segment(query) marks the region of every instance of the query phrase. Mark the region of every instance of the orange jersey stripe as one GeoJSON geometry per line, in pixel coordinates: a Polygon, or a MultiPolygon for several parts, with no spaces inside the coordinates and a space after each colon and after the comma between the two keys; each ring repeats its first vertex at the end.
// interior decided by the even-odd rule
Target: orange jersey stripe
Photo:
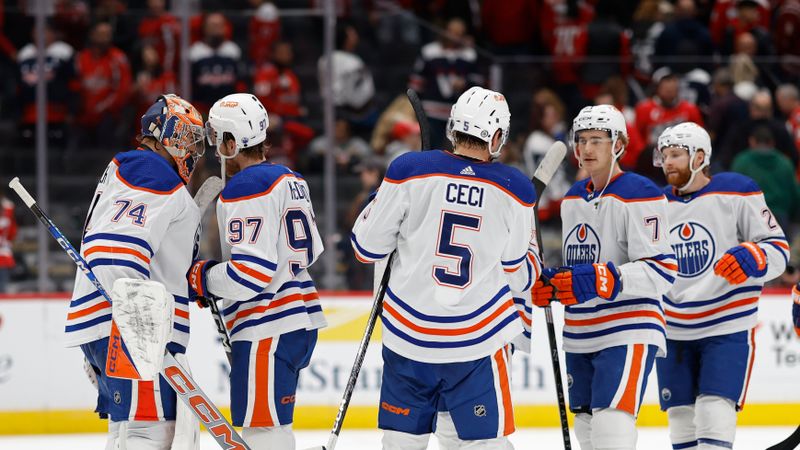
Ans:
{"type": "Polygon", "coordinates": [[[85,257],[98,252],[120,254],[125,254],[134,256],[138,258],[144,262],[150,265],[150,258],[138,251],[128,248],[123,247],[103,246],[92,246],[87,249],[83,252],[85,257]]]}
{"type": "Polygon", "coordinates": [[[304,300],[304,294],[300,293],[298,294],[292,294],[276,300],[271,301],[266,305],[262,305],[240,311],[230,320],[226,324],[229,329],[232,328],[235,322],[243,318],[254,314],[266,312],[270,309],[273,309],[294,301],[300,300],[304,300]]]}
{"type": "Polygon", "coordinates": [[[273,279],[269,276],[238,262],[234,261],[229,261],[235,268],[244,273],[263,282],[268,283],[273,279]]]}
{"type": "Polygon", "coordinates": [[[457,336],[467,334],[479,330],[488,324],[511,307],[513,307],[513,300],[508,300],[503,305],[481,321],[469,327],[450,329],[442,329],[423,327],[415,324],[406,318],[402,316],[389,304],[384,304],[384,310],[397,320],[407,327],[417,332],[425,334],[441,336],[457,336]]]}
{"type": "Polygon", "coordinates": [[[181,309],[175,308],[175,313],[174,311],[175,316],[180,317],[185,319],[189,319],[189,312],[181,309]]]}
{"type": "Polygon", "coordinates": [[[258,347],[256,352],[255,363],[255,397],[253,401],[254,407],[250,426],[257,427],[271,427],[275,425],[269,409],[269,395],[273,394],[268,390],[271,385],[269,378],[270,350],[272,343],[272,338],[268,338],[257,343],[258,347]]]}
{"type": "Polygon", "coordinates": [[[776,240],[771,240],[769,241],[764,241],[761,243],[768,243],[776,245],[788,251],[790,250],[790,248],[788,244],[784,241],[776,240]]]}
{"type": "Polygon", "coordinates": [[[89,315],[93,313],[107,308],[111,308],[111,304],[106,300],[102,302],[87,308],[74,312],[68,314],[67,320],[72,320],[89,315]]]}
{"type": "Polygon", "coordinates": [[[624,393],[617,406],[617,408],[628,412],[635,417],[637,412],[636,405],[638,390],[638,382],[642,368],[642,364],[644,349],[644,344],[634,344],[633,349],[633,354],[628,378],[626,382],[624,393]]]}
{"type": "Polygon", "coordinates": [[[749,298],[741,299],[711,310],[697,313],[680,313],[669,310],[665,310],[665,315],[669,317],[681,319],[693,319],[706,317],[720,312],[749,304],[755,303],[759,300],[758,296],[749,298]]]}
{"type": "Polygon", "coordinates": [[[644,260],[648,261],[653,262],[663,267],[677,272],[678,268],[677,264],[674,264],[668,263],[651,258],[644,258],[644,260]]]}
{"type": "Polygon", "coordinates": [[[628,311],[590,319],[565,319],[565,325],[572,326],[586,326],[593,325],[629,318],[646,318],[644,317],[654,318],[666,325],[665,319],[660,313],[653,311],[628,311]]]}
{"type": "Polygon", "coordinates": [[[524,323],[530,327],[532,326],[532,321],[530,318],[526,317],[524,313],[520,310],[518,310],[518,313],[524,323]]]}
{"type": "Polygon", "coordinates": [[[494,355],[494,359],[497,365],[500,389],[502,398],[504,414],[504,424],[503,435],[506,436],[511,434],[515,431],[514,420],[514,416],[509,386],[509,379],[507,367],[504,357],[504,349],[500,348],[494,355]]]}
{"type": "Polygon", "coordinates": [[[750,347],[751,347],[749,360],[747,374],[745,382],[743,398],[739,409],[743,409],[745,404],[747,392],[749,387],[750,375],[751,377],[754,362],[755,350],[756,352],[755,334],[754,330],[750,330],[749,334],[750,340],[750,347]]]}

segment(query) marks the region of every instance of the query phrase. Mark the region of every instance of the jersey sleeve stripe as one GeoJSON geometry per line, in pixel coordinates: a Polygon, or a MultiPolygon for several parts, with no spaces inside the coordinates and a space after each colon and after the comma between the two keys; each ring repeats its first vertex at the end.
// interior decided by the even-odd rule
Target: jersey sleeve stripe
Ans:
{"type": "Polygon", "coordinates": [[[768,241],[770,242],[765,242],[764,244],[770,245],[776,248],[784,259],[786,265],[787,264],[788,266],[789,260],[787,254],[789,249],[785,249],[782,247],[776,242],[768,241]]]}
{"type": "Polygon", "coordinates": [[[510,261],[501,261],[502,265],[507,266],[516,266],[522,263],[525,258],[526,258],[528,254],[527,252],[518,258],[510,261]]]}
{"type": "Polygon", "coordinates": [[[265,259],[260,258],[255,256],[237,253],[231,255],[231,260],[236,261],[240,261],[251,262],[259,265],[270,271],[275,271],[277,268],[277,264],[265,259]]]}
{"type": "MultiPolygon", "coordinates": [[[[182,188],[183,184],[178,183],[175,187],[168,191],[162,191],[148,188],[136,185],[126,180],[122,175],[118,169],[116,172],[116,177],[124,184],[131,189],[142,191],[158,195],[170,195],[182,188]]],[[[119,163],[114,160],[117,164],[119,167],[119,163]]]]}
{"type": "Polygon", "coordinates": [[[120,259],[104,258],[99,258],[91,261],[88,264],[90,268],[94,268],[100,266],[122,266],[131,268],[142,274],[149,279],[150,275],[149,270],[136,263],[132,261],[124,260],[120,259]]]}
{"type": "Polygon", "coordinates": [[[492,181],[480,178],[442,173],[432,173],[428,174],[413,176],[399,180],[392,179],[387,177],[384,178],[384,181],[394,184],[401,184],[408,181],[433,177],[440,177],[454,179],[460,179],[475,182],[485,183],[493,186],[503,191],[520,204],[526,207],[533,207],[536,202],[525,202],[514,193],[506,188],[492,181]]]}
{"type": "Polygon", "coordinates": [[[442,336],[457,336],[472,333],[486,326],[499,316],[506,312],[508,309],[513,308],[513,301],[510,299],[497,309],[480,321],[470,326],[461,328],[452,328],[442,329],[418,326],[400,314],[388,302],[384,306],[384,310],[390,314],[395,319],[410,329],[419,333],[424,334],[442,336]]]}
{"type": "Polygon", "coordinates": [[[724,301],[735,295],[751,292],[757,292],[759,296],[762,289],[762,286],[747,286],[734,289],[720,296],[707,300],[694,301],[688,302],[676,303],[664,296],[665,303],[674,308],[689,308],[705,306],[724,301]]]}
{"type": "Polygon", "coordinates": [[[380,260],[386,257],[387,254],[374,253],[367,250],[362,247],[358,242],[355,234],[351,232],[351,242],[358,255],[369,262],[380,260]]]}
{"type": "Polygon", "coordinates": [[[663,272],[661,269],[651,262],[646,260],[643,260],[651,269],[659,275],[666,280],[671,283],[674,283],[675,279],[674,277],[663,272]]]}
{"type": "Polygon", "coordinates": [[[779,247],[785,249],[783,250],[789,251],[790,247],[787,242],[785,238],[775,238],[771,239],[766,239],[759,242],[760,243],[768,243],[779,247]]]}
{"type": "Polygon", "coordinates": [[[131,255],[139,259],[146,264],[150,265],[150,259],[142,253],[132,249],[123,247],[104,246],[98,245],[87,248],[84,252],[84,257],[87,257],[93,254],[98,252],[114,254],[124,254],[131,255]]]}
{"type": "Polygon", "coordinates": [[[664,313],[669,317],[679,319],[694,319],[706,317],[716,314],[720,312],[751,304],[757,303],[760,297],[752,297],[750,298],[746,298],[734,301],[719,307],[705,311],[696,313],[679,313],[668,310],[664,313]]]}
{"type": "Polygon", "coordinates": [[[149,244],[144,240],[130,236],[111,233],[99,233],[83,238],[83,244],[97,240],[105,240],[129,243],[137,245],[149,252],[150,258],[155,254],[149,244]]]}
{"type": "Polygon", "coordinates": [[[293,174],[284,174],[279,177],[264,191],[249,195],[242,196],[240,197],[226,198],[220,195],[219,200],[224,203],[229,203],[241,201],[248,200],[260,197],[270,194],[273,189],[285,178],[298,178],[293,174]]]}
{"type": "Polygon", "coordinates": [[[230,265],[227,265],[226,270],[227,275],[234,281],[247,288],[255,292],[255,293],[259,293],[263,291],[263,288],[241,277],[232,269],[230,265]]]}
{"type": "Polygon", "coordinates": [[[470,320],[478,316],[496,304],[499,299],[511,290],[505,285],[492,299],[472,312],[461,316],[435,316],[424,314],[414,309],[406,303],[401,300],[388,286],[385,293],[406,312],[417,319],[438,323],[455,323],[470,320]]]}
{"type": "Polygon", "coordinates": [[[235,261],[231,261],[231,264],[238,270],[254,278],[267,284],[271,282],[272,278],[271,276],[262,273],[254,269],[250,268],[243,264],[235,261]]]}
{"type": "Polygon", "coordinates": [[[666,321],[661,313],[654,311],[626,311],[607,315],[590,319],[565,319],[565,325],[572,326],[587,326],[600,324],[618,320],[633,318],[653,318],[661,322],[666,326],[666,321]]]}
{"type": "Polygon", "coordinates": [[[94,305],[68,314],[67,320],[74,320],[91,314],[98,311],[112,307],[108,301],[101,302],[94,305]]]}
{"type": "Polygon", "coordinates": [[[674,272],[677,272],[678,268],[678,264],[667,262],[662,261],[664,260],[659,260],[655,258],[643,258],[643,260],[653,262],[663,267],[664,268],[674,272]]]}

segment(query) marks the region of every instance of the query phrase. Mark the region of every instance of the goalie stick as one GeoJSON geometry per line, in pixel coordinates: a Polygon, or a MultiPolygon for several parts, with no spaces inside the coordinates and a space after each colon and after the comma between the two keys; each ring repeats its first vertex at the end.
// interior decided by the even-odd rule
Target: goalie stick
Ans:
{"type": "MultiPolygon", "coordinates": [[[[161,376],[167,381],[174,390],[176,394],[194,413],[200,421],[211,433],[222,449],[229,450],[250,450],[246,443],[201,389],[188,372],[175,358],[171,353],[165,352],[164,364],[160,372],[161,376]]],[[[104,298],[111,304],[113,300],[83,258],[48,216],[43,212],[34,199],[15,177],[9,185],[20,197],[37,218],[48,230],[53,237],[104,298]]]]}
{"type": "MultiPolygon", "coordinates": [[[[541,196],[566,155],[567,149],[564,143],[557,141],[550,148],[536,170],[532,180],[538,197],[534,209],[534,217],[537,234],[537,244],[539,248],[539,258],[543,268],[544,262],[542,240],[538,217],[538,208],[541,201],[541,196]]],[[[571,450],[571,444],[564,392],[558,351],[558,347],[551,307],[549,305],[544,307],[552,365],[554,374],[562,435],[565,450],[571,450]]]]}

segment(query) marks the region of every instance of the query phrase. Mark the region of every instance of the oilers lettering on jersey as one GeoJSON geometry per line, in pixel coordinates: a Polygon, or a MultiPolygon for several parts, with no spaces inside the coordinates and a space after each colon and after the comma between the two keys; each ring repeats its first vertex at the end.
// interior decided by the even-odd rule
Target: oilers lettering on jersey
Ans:
{"type": "Polygon", "coordinates": [[[678,263],[678,276],[684,278],[694,278],[703,274],[716,262],[713,258],[716,252],[715,243],[712,235],[706,227],[697,222],[688,221],[674,225],[670,232],[670,241],[678,263]]]}
{"type": "Polygon", "coordinates": [[[673,248],[677,256],[679,271],[676,281],[665,297],[664,304],[668,338],[674,340],[692,340],[749,330],[757,324],[758,301],[764,283],[780,275],[788,263],[789,247],[783,233],[766,204],[763,194],[754,181],[742,175],[733,173],[721,173],[713,176],[709,184],[699,191],[686,196],[677,196],[669,186],[664,191],[669,201],[668,212],[672,226],[670,235],[673,248]],[[725,279],[714,274],[713,266],[728,250],[744,242],[752,242],[764,252],[767,258],[767,273],[761,278],[749,278],[739,285],[730,285],[725,279]]]}
{"type": "Polygon", "coordinates": [[[599,262],[598,258],[600,254],[601,246],[600,241],[596,232],[589,224],[582,223],[575,226],[567,235],[564,241],[563,252],[565,265],[588,264],[599,262]]]}
{"type": "MultiPolygon", "coordinates": [[[[174,297],[175,306],[172,341],[184,347],[188,344],[189,328],[188,286],[185,276],[191,264],[201,214],[177,173],[164,158],[149,150],[133,150],[117,154],[104,173],[96,189],[86,220],[80,252],[105,289],[110,289],[115,279],[122,278],[150,279],[162,283],[174,297]]],[[[109,336],[111,320],[111,306],[99,293],[80,270],[76,275],[75,286],[66,321],[67,345],[74,346],[94,341],[109,336]]]]}
{"type": "Polygon", "coordinates": [[[540,273],[533,222],[533,207],[536,197],[531,183],[520,171],[498,163],[478,162],[441,151],[430,151],[422,153],[406,153],[393,161],[375,198],[360,215],[354,226],[351,241],[356,257],[363,262],[373,262],[384,258],[396,248],[397,252],[387,290],[382,317],[384,328],[383,343],[394,352],[417,361],[436,363],[470,361],[492,354],[516,337],[529,329],[530,317],[530,297],[515,300],[513,292],[526,292],[540,273]]]}
{"type": "Polygon", "coordinates": [[[308,187],[302,176],[283,166],[264,162],[246,168],[232,177],[221,194],[217,204],[217,213],[223,244],[223,253],[231,258],[207,271],[207,288],[213,294],[223,298],[222,312],[232,341],[257,341],[300,329],[314,330],[326,326],[318,294],[307,268],[316,261],[323,250],[322,240],[316,227],[308,187]]]}

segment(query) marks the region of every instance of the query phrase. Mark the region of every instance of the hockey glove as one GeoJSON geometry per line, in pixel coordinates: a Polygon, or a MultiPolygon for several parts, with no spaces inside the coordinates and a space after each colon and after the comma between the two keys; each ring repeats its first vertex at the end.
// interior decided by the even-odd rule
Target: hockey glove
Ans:
{"type": "Polygon", "coordinates": [[[545,307],[549,306],[551,302],[556,300],[555,295],[556,290],[550,282],[550,279],[557,273],[557,269],[553,268],[544,268],[541,276],[537,280],[531,290],[532,302],[535,305],[539,307],[545,307]]]}
{"type": "Polygon", "coordinates": [[[207,281],[206,274],[209,269],[219,263],[213,260],[195,260],[192,265],[187,275],[190,291],[190,300],[195,301],[200,308],[209,307],[209,301],[215,299],[213,295],[208,292],[207,287],[207,281]]]}
{"type": "Polygon", "coordinates": [[[733,285],[742,283],[751,277],[761,277],[765,275],[767,271],[767,257],[763,250],[757,245],[751,242],[744,242],[728,250],[717,262],[714,267],[714,273],[726,279],[729,283],[733,285]]]}
{"type": "Polygon", "coordinates": [[[580,264],[572,266],[571,270],[558,272],[550,281],[557,289],[556,297],[563,305],[572,305],[585,302],[598,297],[608,300],[614,300],[621,290],[621,283],[620,276],[614,264],[610,263],[580,264]]]}
{"type": "Polygon", "coordinates": [[[792,290],[793,305],[792,308],[792,315],[794,326],[795,331],[798,336],[800,336],[800,283],[798,283],[792,290]]]}

